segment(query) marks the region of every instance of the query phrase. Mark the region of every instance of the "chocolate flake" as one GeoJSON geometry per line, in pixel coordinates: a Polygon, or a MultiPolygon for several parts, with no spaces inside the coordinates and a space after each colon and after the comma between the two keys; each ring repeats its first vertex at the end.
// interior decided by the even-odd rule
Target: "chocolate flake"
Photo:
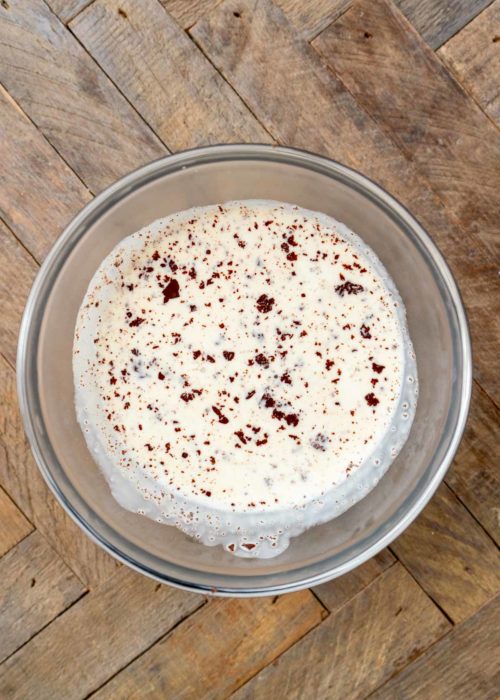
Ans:
{"type": "MultiPolygon", "coordinates": [[[[346,294],[350,295],[354,294],[355,295],[359,293],[364,291],[364,287],[361,285],[353,283],[349,281],[345,281],[344,283],[337,286],[335,288],[336,293],[342,297],[346,294]]],[[[343,277],[341,274],[341,278],[343,277]]]]}
{"type": "Polygon", "coordinates": [[[164,298],[162,303],[167,303],[169,300],[177,298],[180,296],[179,291],[179,284],[176,279],[171,279],[165,287],[163,288],[162,293],[164,298]]]}
{"type": "Polygon", "coordinates": [[[267,294],[262,294],[257,300],[256,305],[259,312],[264,313],[269,313],[272,309],[273,305],[275,302],[274,298],[270,298],[267,294]]]}
{"type": "Polygon", "coordinates": [[[141,325],[141,324],[145,322],[145,319],[143,318],[138,317],[132,321],[128,324],[131,327],[137,327],[141,325]]]}
{"type": "Polygon", "coordinates": [[[226,424],[229,423],[229,419],[225,416],[223,415],[221,410],[217,407],[212,405],[212,409],[215,414],[216,414],[218,418],[218,422],[222,424],[226,424]]]}
{"type": "Polygon", "coordinates": [[[375,397],[374,393],[370,392],[369,394],[365,395],[365,399],[366,401],[369,406],[375,406],[379,404],[379,399],[375,397]]]}

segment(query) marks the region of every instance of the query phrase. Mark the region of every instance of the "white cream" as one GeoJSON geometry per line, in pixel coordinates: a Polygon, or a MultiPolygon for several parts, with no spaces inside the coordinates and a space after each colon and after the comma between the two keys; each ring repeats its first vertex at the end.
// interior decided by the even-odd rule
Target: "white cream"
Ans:
{"type": "Polygon", "coordinates": [[[74,362],[77,413],[87,440],[122,506],[179,527],[207,544],[223,543],[234,554],[270,557],[284,550],[291,535],[339,514],[371,489],[392,461],[408,435],[416,404],[416,366],[405,324],[404,309],[395,287],[373,252],[345,226],[324,215],[277,202],[245,201],[188,210],[158,221],[122,241],[103,262],[91,282],[76,322],[74,362]]]}

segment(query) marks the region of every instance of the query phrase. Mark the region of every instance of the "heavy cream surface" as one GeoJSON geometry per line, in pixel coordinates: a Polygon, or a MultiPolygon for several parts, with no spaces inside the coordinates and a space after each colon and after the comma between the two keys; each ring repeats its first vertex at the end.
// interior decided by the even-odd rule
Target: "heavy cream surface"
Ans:
{"type": "Polygon", "coordinates": [[[123,240],[102,263],[91,282],[79,312],[74,341],[74,369],[77,413],[88,443],[122,506],[176,526],[208,544],[222,543],[233,553],[269,557],[285,548],[289,537],[316,523],[335,516],[373,487],[400,449],[408,433],[415,407],[416,369],[401,299],[379,260],[360,238],[330,217],[275,201],[240,201],[187,210],[158,221],[123,240]],[[354,499],[346,482],[363,472],[358,493],[354,499]]]}

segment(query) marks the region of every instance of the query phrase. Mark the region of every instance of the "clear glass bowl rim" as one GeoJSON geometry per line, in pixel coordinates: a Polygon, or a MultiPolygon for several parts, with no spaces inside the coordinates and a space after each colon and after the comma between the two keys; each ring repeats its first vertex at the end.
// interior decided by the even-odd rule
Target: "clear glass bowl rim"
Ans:
{"type": "MultiPolygon", "coordinates": [[[[23,424],[35,460],[47,484],[65,511],[90,538],[115,558],[149,577],[185,590],[222,596],[261,596],[288,592],[314,586],[344,574],[365,562],[387,546],[405,530],[424,508],[441,482],[456,452],[466,425],[472,390],[472,353],[468,322],[458,287],[446,262],[433,240],[406,208],[374,181],[353,169],[326,157],[295,148],[262,144],[221,144],[190,149],[166,156],[136,169],[108,187],[87,204],[66,227],[49,252],[35,279],[25,307],[19,334],[17,357],[17,392],[23,424]],[[168,575],[129,555],[108,541],[101,531],[85,519],[73,502],[80,500],[78,493],[64,477],[64,472],[53,451],[51,463],[45,459],[42,444],[50,448],[43,433],[37,425],[40,414],[33,389],[36,383],[36,359],[38,345],[29,342],[34,331],[38,335],[43,316],[35,317],[48,276],[56,274],[75,243],[85,232],[89,225],[130,191],[168,173],[195,165],[235,160],[274,161],[307,168],[327,175],[340,177],[351,186],[384,205],[384,209],[405,224],[417,238],[427,258],[437,270],[453,302],[453,312],[448,315],[461,349],[462,366],[458,368],[461,376],[461,392],[455,398],[459,403],[459,412],[453,426],[444,430],[437,452],[445,445],[445,451],[431,478],[424,484],[420,481],[392,519],[390,526],[386,523],[380,536],[375,532],[362,543],[356,544],[357,553],[341,564],[335,562],[338,554],[324,560],[321,573],[311,573],[306,565],[293,582],[269,583],[266,578],[276,579],[276,574],[259,576],[259,583],[245,587],[231,585],[231,577],[227,576],[227,585],[217,581],[217,587],[193,582],[188,574],[192,570],[169,563],[168,575]],[[67,497],[65,488],[72,490],[72,500],[67,497]]],[[[286,571],[278,575],[286,580],[286,571]]]]}

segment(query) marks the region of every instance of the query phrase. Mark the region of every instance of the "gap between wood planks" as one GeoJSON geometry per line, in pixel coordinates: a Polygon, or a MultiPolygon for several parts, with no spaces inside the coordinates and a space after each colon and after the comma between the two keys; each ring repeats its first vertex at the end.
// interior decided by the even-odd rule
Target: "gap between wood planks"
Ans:
{"type": "MultiPolygon", "coordinates": [[[[117,676],[126,668],[133,663],[156,645],[163,641],[167,637],[184,622],[204,608],[210,601],[209,597],[205,599],[200,606],[180,619],[161,637],[145,647],[141,652],[131,659],[122,667],[115,672],[102,683],[89,693],[84,696],[82,700],[87,700],[97,693],[113,679],[117,676]]],[[[155,593],[163,585],[169,585],[167,584],[158,583],[155,589],[155,593]]]]}
{"type": "Polygon", "coordinates": [[[474,102],[469,100],[462,88],[393,3],[382,0],[375,5],[366,0],[358,0],[344,18],[330,26],[314,43],[315,48],[365,111],[370,114],[383,133],[389,136],[429,183],[446,209],[477,242],[482,242],[489,252],[490,260],[494,261],[498,248],[494,193],[500,182],[495,154],[500,145],[497,132],[474,102]],[[379,91],[370,88],[378,80],[379,91]],[[483,178],[482,187],[476,182],[479,177],[483,178]],[[392,103],[386,91],[393,93],[392,103]],[[408,55],[413,58],[408,67],[408,55]]]}
{"type": "Polygon", "coordinates": [[[41,263],[37,260],[33,254],[25,244],[16,234],[10,226],[6,223],[2,217],[0,217],[0,224],[2,224],[19,245],[26,252],[36,265],[38,268],[41,263]]]}
{"type": "MultiPolygon", "coordinates": [[[[332,615],[302,640],[298,650],[295,643],[275,660],[241,686],[235,694],[237,698],[247,698],[260,697],[259,681],[262,685],[263,697],[270,698],[279,687],[286,698],[287,683],[291,685],[293,698],[301,698],[305,691],[307,696],[324,698],[330,696],[334,671],[326,670],[318,651],[315,659],[314,651],[324,643],[331,654],[331,665],[342,660],[344,642],[336,642],[336,622],[340,632],[346,631],[345,645],[355,644],[365,637],[363,627],[366,622],[366,640],[361,642],[361,653],[370,646],[373,658],[365,659],[365,667],[371,660],[375,674],[385,667],[385,655],[394,660],[393,666],[396,673],[428,650],[435,642],[443,638],[453,627],[441,614],[425,592],[407,573],[404,567],[396,560],[393,566],[389,567],[343,605],[336,609],[332,615]],[[397,603],[389,603],[389,607],[381,613],[385,623],[391,621],[409,607],[420,612],[422,602],[427,608],[426,613],[434,613],[434,618],[429,622],[434,631],[427,636],[420,650],[420,644],[415,647],[415,640],[409,640],[407,647],[402,652],[402,657],[395,660],[390,652],[393,645],[394,629],[385,634],[386,630],[380,632],[381,639],[387,637],[387,647],[382,649],[367,640],[370,634],[370,623],[375,620],[370,617],[372,605],[381,599],[388,600],[384,589],[396,585],[396,595],[402,605],[396,609],[397,603]],[[303,678],[297,668],[305,657],[308,661],[302,672],[309,677],[303,678]],[[360,612],[364,607],[369,619],[365,619],[360,612]],[[310,669],[315,666],[320,668],[316,673],[310,669]],[[285,657],[281,663],[276,663],[281,656],[285,657]],[[319,680],[319,685],[315,686],[315,680],[319,680]]],[[[366,686],[367,675],[362,668],[360,677],[352,681],[354,685],[361,683],[366,686]]],[[[352,682],[340,673],[340,686],[343,692],[352,682]]],[[[393,674],[380,678],[370,692],[386,682],[393,674]]]]}
{"type": "MultiPolygon", "coordinates": [[[[7,661],[21,650],[56,620],[70,610],[75,605],[92,592],[87,588],[72,602],[62,610],[57,613],[57,614],[41,627],[31,636],[4,658],[0,664],[0,668],[7,661]]],[[[62,560],[79,581],[80,580],[69,566],[64,561],[58,552],[54,550],[55,554],[62,560]]],[[[50,543],[44,538],[47,545],[51,547],[50,543]]],[[[40,533],[42,537],[44,536],[40,533]]]]}
{"type": "Polygon", "coordinates": [[[491,30],[495,31],[495,27],[500,34],[500,0],[494,0],[483,12],[478,15],[457,34],[451,38],[436,51],[436,55],[446,70],[450,72],[461,85],[464,90],[496,127],[500,130],[500,95],[497,90],[496,80],[500,63],[500,53],[491,47],[498,42],[499,38],[497,32],[492,37],[491,30]]]}
{"type": "MultiPolygon", "coordinates": [[[[93,4],[93,0],[79,10],[74,16],[69,19],[67,23],[63,23],[45,0],[43,1],[59,23],[60,21],[66,29],[85,52],[96,66],[99,71],[102,71],[127,103],[145,125],[147,129],[151,130],[160,141],[167,151],[166,155],[171,154],[171,151],[154,129],[149,125],[143,116],[134,105],[115,83],[105,70],[101,67],[81,42],[77,36],[71,29],[69,22],[74,20],[76,16],[93,4]]],[[[85,187],[95,196],[97,193],[83,181],[76,171],[68,164],[57,147],[50,142],[49,143],[68,166],[75,174],[85,187]]],[[[30,120],[39,132],[43,134],[37,126],[30,120]]],[[[123,173],[125,176],[127,173],[123,173]]]]}
{"type": "Polygon", "coordinates": [[[31,535],[36,531],[36,528],[30,520],[18,506],[7,492],[1,485],[0,488],[7,497],[22,514],[24,519],[31,525],[32,529],[24,534],[20,539],[15,542],[6,550],[1,554],[0,560],[1,560],[12,552],[16,547],[27,539],[31,535]]]}
{"type": "MultiPolygon", "coordinates": [[[[436,57],[447,71],[450,73],[459,84],[470,100],[478,107],[497,130],[500,130],[500,126],[496,123],[491,114],[485,110],[471,91],[469,87],[460,80],[460,76],[455,71],[452,65],[447,62],[445,56],[438,51],[435,52],[436,57]]],[[[443,48],[447,45],[445,44],[440,48],[443,48]]]]}
{"type": "MultiPolygon", "coordinates": [[[[461,26],[457,26],[457,29],[451,34],[441,43],[437,46],[431,47],[436,55],[438,55],[439,50],[449,41],[455,37],[466,27],[470,24],[495,1],[493,0],[489,0],[483,5],[478,7],[477,11],[463,24],[461,26]]],[[[448,69],[448,66],[445,67],[448,69]]]]}
{"type": "MultiPolygon", "coordinates": [[[[170,636],[188,619],[200,614],[201,611],[215,599],[209,597],[202,605],[178,622],[159,639],[147,647],[139,654],[122,668],[111,676],[103,683],[83,699],[87,700],[95,695],[125,669],[139,659],[147,654],[151,649],[163,642],[170,636]]],[[[274,663],[278,659],[292,647],[323,622],[330,614],[323,604],[316,596],[311,589],[307,589],[312,596],[325,613],[321,620],[315,625],[305,630],[303,634],[298,637],[285,649],[275,657],[270,663],[274,663]]],[[[262,671],[265,666],[259,668],[245,681],[231,692],[231,695],[242,687],[254,677],[262,671]]],[[[226,600],[228,605],[231,598],[219,599],[216,600],[226,600]]],[[[270,604],[273,604],[279,596],[275,596],[270,604]]]]}
{"type": "MultiPolygon", "coordinates": [[[[461,623],[455,623],[450,616],[442,606],[435,598],[431,593],[430,593],[421,585],[412,572],[399,558],[396,553],[393,549],[391,545],[387,545],[389,550],[395,558],[395,560],[401,564],[415,583],[423,592],[433,603],[447,620],[451,626],[449,631],[461,623]]],[[[423,650],[422,654],[423,653],[427,650],[423,650]]],[[[369,585],[370,585],[374,582],[372,581],[369,585]]],[[[435,641],[439,641],[437,638],[435,641]]]]}
{"type": "MultiPolygon", "coordinates": [[[[4,85],[0,82],[0,90],[5,98],[10,101],[13,106],[30,124],[38,133],[41,139],[44,141],[48,148],[53,149],[66,166],[71,171],[87,192],[93,195],[94,194],[76,171],[71,166],[60,152],[54,146],[36,124],[27,112],[23,110],[19,104],[10,93],[4,85]]],[[[3,217],[0,217],[0,219],[12,233],[12,234],[21,244],[35,261],[39,266],[43,261],[37,259],[34,255],[25,245],[12,230],[10,226],[5,221],[3,217]]]]}
{"type": "MultiPolygon", "coordinates": [[[[431,2],[427,3],[430,8],[424,9],[419,20],[418,3],[414,1],[393,0],[402,10],[405,15],[429,44],[429,37],[432,42],[432,48],[436,51],[457,34],[492,4],[493,0],[484,0],[476,2],[469,18],[465,12],[465,23],[459,17],[460,7],[456,8],[456,16],[452,15],[454,30],[437,44],[432,35],[428,36],[430,31],[423,20],[428,19],[427,26],[433,18],[435,23],[439,23],[439,17],[432,17],[432,12],[436,9],[431,2]]],[[[214,11],[223,0],[202,1],[200,8],[195,0],[159,0],[167,13],[172,16],[180,27],[187,32],[200,19],[214,11]],[[184,6],[192,5],[187,11],[184,6]],[[186,12],[181,12],[181,7],[186,12]]],[[[308,8],[312,15],[311,20],[306,22],[306,31],[301,33],[310,42],[349,9],[355,0],[338,0],[333,2],[330,9],[326,8],[324,14],[321,6],[317,11],[313,4],[308,8]]],[[[297,16],[300,10],[296,10],[296,3],[285,0],[278,0],[277,4],[290,18],[295,27],[300,31],[299,21],[303,17],[297,16]]],[[[68,14],[55,11],[65,26],[96,0],[78,0],[76,9],[68,14]]]]}
{"type": "MultiPolygon", "coordinates": [[[[169,14],[158,0],[148,0],[151,6],[149,9],[158,13],[157,21],[164,17],[164,24],[162,28],[166,35],[169,31],[174,33],[172,40],[181,40],[178,50],[188,55],[184,56],[187,64],[195,64],[197,60],[207,65],[198,66],[199,69],[209,68],[209,71],[199,71],[207,80],[208,85],[210,81],[210,70],[214,73],[227,90],[227,94],[221,94],[221,107],[231,110],[236,119],[242,116],[238,111],[239,104],[245,108],[245,116],[251,116],[253,121],[258,128],[259,135],[266,136],[270,142],[275,143],[274,139],[267,129],[255,116],[253,112],[230,83],[192,39],[177,23],[173,17],[169,14]],[[183,50],[189,44],[191,53],[183,50]],[[184,48],[181,42],[185,42],[184,48]]],[[[170,153],[177,152],[192,148],[198,145],[191,140],[179,139],[183,143],[180,147],[165,137],[159,124],[154,109],[150,119],[146,116],[148,109],[140,104],[140,99],[137,99],[137,107],[128,96],[128,91],[119,85],[123,76],[118,73],[113,79],[113,66],[111,61],[108,68],[105,58],[99,55],[97,48],[99,43],[91,44],[89,33],[85,44],[85,19],[91,14],[90,10],[94,7],[96,13],[102,10],[111,12],[117,4],[127,6],[127,0],[106,5],[98,0],[94,0],[85,10],[74,18],[80,17],[80,24],[73,20],[67,28],[98,67],[107,77],[117,90],[141,116],[144,122],[170,153]],[[84,14],[83,19],[80,14],[84,14]]],[[[224,142],[235,143],[249,141],[264,143],[260,138],[252,138],[254,135],[250,129],[250,140],[246,132],[246,123],[237,124],[244,134],[243,138],[234,139],[232,134],[222,120],[217,136],[213,140],[213,135],[208,127],[208,141],[217,143],[224,142]]],[[[144,42],[144,25],[141,29],[141,10],[136,8],[124,10],[118,6],[117,13],[123,21],[128,23],[144,42]],[[135,16],[137,27],[133,22],[132,11],[138,14],[135,16]]],[[[210,96],[218,99],[219,90],[210,96]]],[[[159,88],[161,81],[154,76],[157,81],[155,87],[159,88]]],[[[153,76],[155,71],[148,65],[149,70],[153,76]]],[[[181,104],[185,99],[184,95],[179,98],[181,104]]],[[[109,19],[104,15],[103,21],[109,19]]],[[[194,130],[198,127],[195,121],[194,130]]]]}
{"type": "MultiPolygon", "coordinates": [[[[6,356],[3,352],[0,351],[0,357],[11,367],[14,372],[16,372],[16,368],[15,367],[6,356]]],[[[13,500],[12,497],[11,500],[13,500]]],[[[9,496],[10,498],[10,493],[9,496]]]]}

